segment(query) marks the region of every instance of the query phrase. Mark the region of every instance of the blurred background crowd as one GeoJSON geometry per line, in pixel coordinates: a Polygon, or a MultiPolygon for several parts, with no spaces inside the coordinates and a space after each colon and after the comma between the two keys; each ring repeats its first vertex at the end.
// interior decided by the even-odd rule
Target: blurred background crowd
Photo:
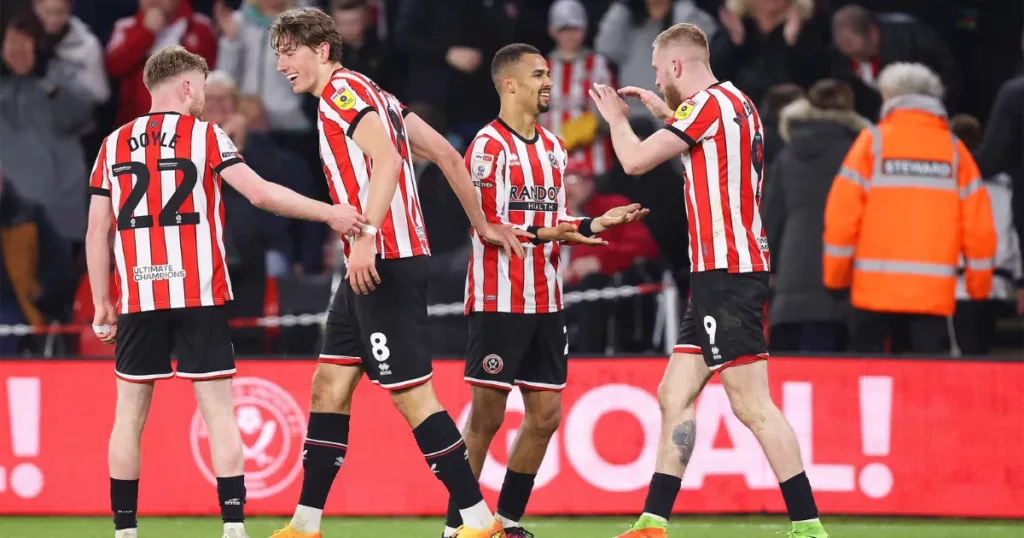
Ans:
{"type": "MultiPolygon", "coordinates": [[[[879,72],[893,62],[921,62],[940,77],[950,127],[972,151],[987,184],[1000,237],[992,296],[986,301],[970,300],[959,286],[957,311],[942,336],[953,355],[1020,354],[1024,344],[1021,256],[1024,224],[1024,76],[1022,72],[1024,2],[1017,0],[236,0],[2,0],[0,102],[0,325],[88,322],[92,317],[82,249],[87,209],[87,176],[102,138],[115,127],[149,110],[141,73],[149,52],[174,43],[205,57],[213,70],[208,83],[205,119],[220,123],[258,174],[312,197],[329,200],[317,149],[314,98],[295,94],[277,69],[266,31],[278,13],[295,6],[318,6],[333,15],[344,41],[343,65],[374,78],[463,150],[479,128],[496,116],[499,102],[488,75],[491,56],[504,44],[525,41],[549,53],[554,89],[544,124],[561,136],[574,156],[565,189],[573,214],[589,216],[632,199],[652,209],[647,224],[615,229],[606,248],[572,247],[565,263],[566,291],[674,283],[685,302],[690,268],[680,163],[670,161],[638,179],[625,176],[585,91],[593,81],[655,89],[650,53],[654,36],[676,22],[694,22],[709,34],[713,73],[736,84],[758,104],[766,131],[763,215],[773,256],[773,296],[767,312],[772,352],[832,353],[847,350],[845,329],[851,310],[848,299],[822,286],[822,229],[826,198],[841,163],[861,128],[879,120],[883,102],[877,86],[879,72]]],[[[342,267],[336,240],[323,225],[288,220],[259,211],[225,184],[227,248],[235,294],[234,317],[323,312],[342,267]]],[[[668,294],[652,293],[569,305],[571,350],[580,354],[645,353],[663,349],[668,294]]],[[[468,222],[437,167],[422,161],[416,172],[432,251],[430,304],[461,303],[468,257],[468,222]]],[[[306,355],[316,352],[317,326],[275,329],[239,328],[234,341],[239,354],[283,353],[306,355]]],[[[90,353],[76,337],[0,335],[0,355],[90,353]]],[[[435,316],[430,347],[438,355],[464,352],[464,323],[460,315],[435,316]]],[[[633,103],[631,122],[642,137],[660,127],[643,107],[633,103]]],[[[889,351],[915,351],[894,334],[889,351]]]]}

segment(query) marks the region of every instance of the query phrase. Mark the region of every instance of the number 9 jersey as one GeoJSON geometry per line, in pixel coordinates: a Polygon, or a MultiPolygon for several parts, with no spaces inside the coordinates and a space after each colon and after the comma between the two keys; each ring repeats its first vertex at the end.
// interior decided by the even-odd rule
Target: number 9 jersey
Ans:
{"type": "Polygon", "coordinates": [[[117,308],[121,314],[189,307],[221,305],[233,298],[224,247],[224,212],[219,173],[227,167],[243,162],[240,154],[225,132],[214,124],[174,113],[154,113],[137,118],[114,131],[103,142],[90,178],[90,194],[109,197],[114,217],[115,236],[114,247],[116,277],[119,293],[117,308]]]}

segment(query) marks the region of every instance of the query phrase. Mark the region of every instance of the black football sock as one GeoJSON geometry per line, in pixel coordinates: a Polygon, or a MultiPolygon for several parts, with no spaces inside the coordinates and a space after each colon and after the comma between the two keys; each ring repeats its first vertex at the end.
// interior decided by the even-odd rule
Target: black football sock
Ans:
{"type": "Polygon", "coordinates": [[[246,489],[243,475],[231,477],[217,477],[217,488],[223,523],[241,523],[245,521],[244,512],[244,506],[246,502],[246,489]]]}
{"type": "Polygon", "coordinates": [[[808,478],[804,471],[782,483],[780,487],[791,521],[803,521],[817,519],[819,515],[808,478]]]}
{"type": "Polygon", "coordinates": [[[110,483],[111,506],[114,517],[115,530],[129,529],[137,527],[137,515],[138,493],[139,480],[122,480],[111,478],[110,483]]]}
{"type": "Polygon", "coordinates": [[[445,526],[454,529],[459,527],[463,523],[459,508],[452,496],[449,500],[445,524],[445,526]]]}
{"type": "Polygon", "coordinates": [[[311,412],[304,448],[303,466],[304,472],[299,504],[316,509],[323,510],[334,480],[346,456],[349,430],[350,416],[346,414],[311,412]]]}
{"type": "Polygon", "coordinates": [[[672,508],[675,502],[681,486],[681,478],[666,474],[660,473],[655,473],[652,478],[647,495],[644,508],[644,513],[655,515],[669,521],[672,512],[672,508]]]}
{"type": "Polygon", "coordinates": [[[497,504],[497,514],[507,520],[518,522],[522,519],[534,486],[536,475],[520,473],[507,469],[497,504]]]}
{"type": "Polygon", "coordinates": [[[437,478],[443,482],[458,509],[467,509],[484,501],[478,483],[471,470],[464,441],[454,422],[444,410],[430,416],[413,430],[414,437],[429,466],[437,478]]]}

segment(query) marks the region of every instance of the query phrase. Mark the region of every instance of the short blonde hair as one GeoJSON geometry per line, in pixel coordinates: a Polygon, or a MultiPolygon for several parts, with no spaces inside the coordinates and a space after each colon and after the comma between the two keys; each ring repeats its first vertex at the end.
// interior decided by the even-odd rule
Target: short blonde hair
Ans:
{"type": "Polygon", "coordinates": [[[918,63],[910,63],[898,62],[889,65],[882,69],[878,78],[878,86],[881,92],[889,99],[907,95],[922,95],[942,100],[944,93],[944,87],[939,77],[925,65],[918,63]]]}
{"type": "Polygon", "coordinates": [[[664,46],[668,46],[681,45],[701,49],[706,58],[709,54],[708,49],[708,38],[705,32],[696,25],[688,23],[679,23],[670,27],[659,34],[654,41],[653,46],[656,48],[664,46]]]}
{"type": "Polygon", "coordinates": [[[205,59],[201,56],[192,53],[180,46],[170,46],[160,50],[154,54],[146,61],[144,69],[144,83],[147,89],[151,90],[162,82],[182,74],[192,72],[202,73],[204,76],[208,74],[209,68],[205,59]]]}

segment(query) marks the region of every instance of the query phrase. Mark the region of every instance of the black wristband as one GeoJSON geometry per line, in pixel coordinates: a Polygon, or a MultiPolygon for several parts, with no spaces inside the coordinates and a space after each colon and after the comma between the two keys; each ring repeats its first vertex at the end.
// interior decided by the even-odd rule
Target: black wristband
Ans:
{"type": "Polygon", "coordinates": [[[530,240],[532,244],[536,245],[540,245],[548,241],[543,240],[538,236],[538,231],[541,227],[535,226],[528,226],[526,231],[534,235],[534,237],[530,240]]]}
{"type": "Polygon", "coordinates": [[[596,234],[591,229],[592,220],[594,220],[590,218],[586,218],[579,222],[577,231],[584,237],[591,237],[596,234]]]}

